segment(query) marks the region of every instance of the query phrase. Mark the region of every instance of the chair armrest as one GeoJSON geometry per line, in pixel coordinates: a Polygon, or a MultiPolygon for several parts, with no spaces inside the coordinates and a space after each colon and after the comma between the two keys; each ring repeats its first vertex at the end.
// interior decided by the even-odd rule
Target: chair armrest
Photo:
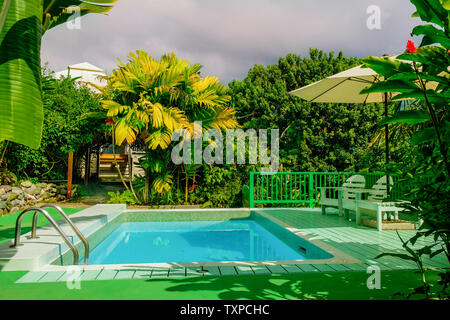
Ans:
{"type": "Polygon", "coordinates": [[[367,193],[372,192],[375,190],[373,189],[358,189],[354,191],[357,193],[367,193]]]}
{"type": "Polygon", "coordinates": [[[347,189],[344,187],[320,187],[320,189],[333,189],[338,190],[347,189]]]}

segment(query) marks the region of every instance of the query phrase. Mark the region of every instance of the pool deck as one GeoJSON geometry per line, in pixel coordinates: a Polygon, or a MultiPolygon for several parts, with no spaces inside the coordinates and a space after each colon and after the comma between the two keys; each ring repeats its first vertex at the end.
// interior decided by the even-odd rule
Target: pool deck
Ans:
{"type": "MultiPolygon", "coordinates": [[[[388,252],[405,253],[400,240],[395,231],[386,230],[381,232],[364,226],[358,226],[353,222],[334,214],[322,215],[319,209],[284,209],[264,209],[262,213],[280,221],[293,232],[313,242],[322,243],[325,247],[333,248],[351,258],[351,263],[334,263],[317,261],[285,264],[273,262],[260,265],[237,265],[233,263],[221,263],[214,266],[214,263],[192,265],[188,266],[170,265],[160,267],[150,266],[125,266],[118,268],[92,268],[92,266],[79,266],[80,281],[95,280],[130,279],[202,276],[216,276],[295,273],[322,272],[366,272],[369,266],[377,266],[382,270],[413,270],[418,269],[414,262],[394,257],[383,257],[379,259],[374,259],[377,255],[388,252]],[[201,265],[205,266],[206,272],[201,273],[197,272],[201,267],[201,265]]],[[[74,270],[66,269],[47,269],[30,271],[17,281],[17,283],[38,282],[56,282],[65,281],[74,276],[74,270]]],[[[449,268],[447,258],[442,254],[432,258],[424,257],[424,263],[427,268],[449,268]]],[[[410,239],[416,232],[412,230],[403,230],[399,232],[403,239],[410,239]]],[[[431,243],[432,239],[421,239],[415,246],[419,247],[431,243]]],[[[252,210],[258,212],[259,208],[252,210]]]]}

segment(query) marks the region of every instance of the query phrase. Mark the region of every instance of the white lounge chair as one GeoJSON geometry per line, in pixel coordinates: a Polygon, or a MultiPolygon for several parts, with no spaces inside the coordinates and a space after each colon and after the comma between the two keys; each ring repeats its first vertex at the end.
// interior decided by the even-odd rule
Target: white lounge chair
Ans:
{"type": "Polygon", "coordinates": [[[340,187],[320,187],[320,202],[322,210],[322,214],[326,214],[326,207],[335,207],[339,209],[339,216],[343,216],[344,203],[354,203],[356,199],[357,194],[359,194],[359,191],[364,189],[365,185],[365,178],[361,175],[353,175],[340,187]],[[327,189],[332,189],[338,191],[338,197],[336,198],[327,196],[327,189]]]}
{"type": "MultiPolygon", "coordinates": [[[[372,189],[364,190],[359,191],[361,194],[357,195],[356,206],[356,222],[359,226],[361,222],[361,216],[365,215],[377,218],[377,229],[382,232],[382,221],[388,219],[388,212],[392,218],[398,219],[398,213],[406,209],[398,205],[407,201],[403,201],[381,202],[387,197],[386,184],[387,178],[384,176],[376,182],[372,189]],[[362,193],[368,193],[367,200],[361,200],[362,198],[362,193]]],[[[390,176],[390,185],[393,186],[393,180],[390,176]]]]}

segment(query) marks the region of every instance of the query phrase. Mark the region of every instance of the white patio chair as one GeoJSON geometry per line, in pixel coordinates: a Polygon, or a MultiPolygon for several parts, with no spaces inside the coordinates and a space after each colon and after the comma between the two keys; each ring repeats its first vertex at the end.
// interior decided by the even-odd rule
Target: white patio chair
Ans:
{"type": "Polygon", "coordinates": [[[346,181],[341,187],[320,187],[320,203],[322,210],[322,214],[326,214],[326,207],[335,207],[339,209],[339,216],[343,216],[344,203],[355,202],[356,197],[360,190],[364,189],[365,185],[365,178],[361,175],[354,175],[349,178],[346,181]],[[338,190],[338,197],[336,198],[327,196],[327,189],[338,190]]]}
{"type": "MultiPolygon", "coordinates": [[[[361,225],[361,216],[365,215],[377,218],[377,230],[382,231],[382,220],[387,220],[389,212],[391,218],[398,220],[398,213],[406,209],[398,206],[402,203],[408,203],[405,201],[400,201],[382,202],[387,196],[386,186],[387,176],[382,176],[371,189],[364,189],[359,191],[356,202],[356,223],[361,225]],[[362,193],[368,193],[367,200],[362,200],[362,193]]],[[[393,180],[390,176],[390,186],[393,186],[393,180]]]]}

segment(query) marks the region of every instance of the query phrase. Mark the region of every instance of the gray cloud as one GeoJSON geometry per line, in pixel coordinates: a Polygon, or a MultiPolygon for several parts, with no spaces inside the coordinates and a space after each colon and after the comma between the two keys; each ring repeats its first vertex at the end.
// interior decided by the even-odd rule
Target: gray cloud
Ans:
{"type": "Polygon", "coordinates": [[[363,57],[370,55],[394,54],[403,51],[413,26],[419,21],[410,17],[415,8],[408,1],[402,0],[250,0],[119,0],[109,16],[89,15],[82,18],[80,30],[70,30],[63,25],[51,30],[43,37],[42,62],[48,61],[51,68],[58,71],[71,64],[87,61],[110,72],[117,64],[117,57],[125,62],[129,52],[139,49],[145,50],[155,57],[173,51],[181,58],[204,65],[203,73],[218,76],[225,84],[234,79],[242,79],[254,64],[276,63],[279,57],[291,53],[307,55],[309,48],[317,48],[327,51],[343,51],[345,55],[363,57]],[[373,3],[381,8],[381,30],[371,31],[366,28],[366,8],[373,3]]]}

